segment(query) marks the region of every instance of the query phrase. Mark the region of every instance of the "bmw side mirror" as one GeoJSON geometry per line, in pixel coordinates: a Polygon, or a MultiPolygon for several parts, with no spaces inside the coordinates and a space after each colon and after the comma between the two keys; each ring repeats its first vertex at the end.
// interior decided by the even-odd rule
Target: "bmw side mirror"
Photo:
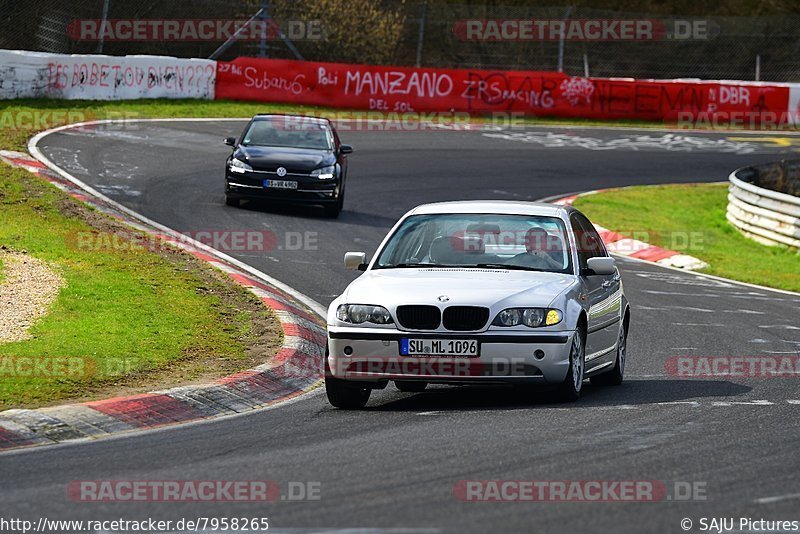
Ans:
{"type": "Polygon", "coordinates": [[[611,275],[616,273],[616,263],[613,257],[594,257],[588,259],[587,262],[588,271],[587,275],[595,274],[596,275],[611,275]]]}
{"type": "Polygon", "coordinates": [[[344,258],[344,263],[345,267],[349,270],[357,270],[362,271],[366,270],[367,264],[366,253],[362,252],[346,252],[344,258]]]}
{"type": "Polygon", "coordinates": [[[339,146],[339,152],[341,155],[345,155],[353,153],[353,147],[349,145],[343,144],[339,146]]]}
{"type": "Polygon", "coordinates": [[[228,146],[235,147],[236,145],[236,138],[234,137],[228,137],[224,138],[224,144],[228,146]]]}

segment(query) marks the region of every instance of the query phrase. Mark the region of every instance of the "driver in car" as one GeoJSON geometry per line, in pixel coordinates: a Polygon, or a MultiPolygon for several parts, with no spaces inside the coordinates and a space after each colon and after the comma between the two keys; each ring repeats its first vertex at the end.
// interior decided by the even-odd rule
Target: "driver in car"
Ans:
{"type": "Polygon", "coordinates": [[[553,257],[561,257],[563,248],[560,239],[550,235],[545,229],[538,227],[533,227],[526,232],[525,239],[526,252],[518,254],[506,262],[506,264],[523,267],[527,267],[539,270],[562,270],[564,267],[560,261],[553,257]]]}

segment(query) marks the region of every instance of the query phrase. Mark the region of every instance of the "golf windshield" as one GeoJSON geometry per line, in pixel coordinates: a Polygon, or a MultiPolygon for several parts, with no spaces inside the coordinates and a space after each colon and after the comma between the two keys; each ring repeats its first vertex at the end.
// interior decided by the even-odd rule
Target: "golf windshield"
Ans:
{"type": "Polygon", "coordinates": [[[294,117],[278,117],[274,118],[254,120],[243,137],[242,145],[248,146],[253,145],[275,147],[286,147],[306,149],[332,150],[333,142],[333,136],[331,130],[325,123],[298,119],[294,117]]]}
{"type": "Polygon", "coordinates": [[[566,273],[572,272],[568,242],[564,225],[561,219],[553,217],[491,214],[433,214],[411,216],[394,232],[380,254],[375,269],[426,267],[495,268],[566,273]]]}

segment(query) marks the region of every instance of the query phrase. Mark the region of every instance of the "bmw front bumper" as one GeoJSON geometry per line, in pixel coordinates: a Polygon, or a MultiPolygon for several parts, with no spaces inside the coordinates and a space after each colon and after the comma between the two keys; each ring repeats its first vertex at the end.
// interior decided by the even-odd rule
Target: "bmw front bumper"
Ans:
{"type": "Polygon", "coordinates": [[[369,328],[328,328],[329,355],[327,363],[332,376],[340,379],[379,384],[388,380],[416,380],[434,383],[560,383],[566,378],[573,331],[532,333],[520,331],[489,331],[482,333],[421,333],[369,328]],[[479,344],[479,355],[475,357],[436,356],[428,357],[404,356],[400,354],[400,342],[402,338],[477,340],[479,344]]]}

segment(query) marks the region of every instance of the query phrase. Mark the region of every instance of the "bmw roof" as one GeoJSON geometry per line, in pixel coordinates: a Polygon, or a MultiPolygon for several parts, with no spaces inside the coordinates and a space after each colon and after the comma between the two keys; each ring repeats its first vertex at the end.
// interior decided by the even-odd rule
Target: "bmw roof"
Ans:
{"type": "Polygon", "coordinates": [[[426,204],[418,206],[408,213],[413,215],[424,214],[474,213],[479,214],[500,214],[563,217],[575,209],[549,203],[495,200],[479,200],[475,201],[454,201],[426,204]]]}

